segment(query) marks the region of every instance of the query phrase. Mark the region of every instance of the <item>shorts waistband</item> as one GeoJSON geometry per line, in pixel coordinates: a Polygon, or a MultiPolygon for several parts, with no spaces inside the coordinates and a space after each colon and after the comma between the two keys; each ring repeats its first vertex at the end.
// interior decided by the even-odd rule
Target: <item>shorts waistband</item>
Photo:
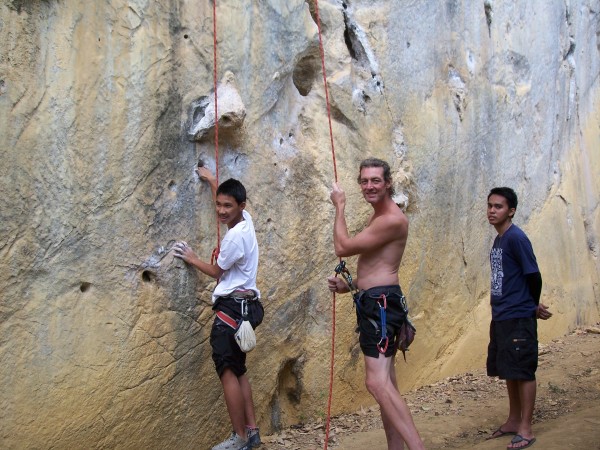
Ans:
{"type": "Polygon", "coordinates": [[[401,287],[398,283],[397,285],[393,285],[375,286],[365,290],[359,291],[365,295],[377,296],[383,293],[386,293],[391,291],[397,293],[402,293],[401,287]]]}

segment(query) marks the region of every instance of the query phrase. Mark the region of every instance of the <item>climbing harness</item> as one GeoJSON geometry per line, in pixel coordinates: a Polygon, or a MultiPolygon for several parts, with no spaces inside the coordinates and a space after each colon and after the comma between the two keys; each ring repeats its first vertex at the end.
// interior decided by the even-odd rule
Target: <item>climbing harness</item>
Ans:
{"type": "Polygon", "coordinates": [[[240,305],[241,320],[236,320],[224,311],[218,310],[215,315],[224,323],[236,331],[234,337],[241,350],[244,352],[249,352],[255,348],[256,344],[256,338],[254,330],[248,319],[248,303],[257,299],[252,291],[253,296],[245,295],[242,297],[236,297],[234,292],[230,298],[240,305]]]}
{"type": "MultiPolygon", "coordinates": [[[[387,319],[386,315],[387,305],[387,297],[383,292],[377,300],[380,314],[380,324],[377,324],[375,320],[368,318],[378,332],[380,333],[381,337],[377,345],[377,348],[380,353],[385,354],[389,344],[389,338],[387,335],[387,319]]],[[[361,292],[356,287],[353,282],[352,276],[346,265],[345,260],[341,260],[335,269],[335,273],[343,278],[353,295],[354,303],[360,316],[361,312],[360,300],[362,297],[361,292]]]]}
{"type": "MultiPolygon", "coordinates": [[[[404,314],[404,319],[395,337],[396,341],[395,345],[397,350],[402,351],[405,362],[406,360],[406,353],[414,339],[416,333],[416,329],[408,317],[408,309],[405,296],[401,295],[399,302],[404,314]]],[[[377,349],[381,354],[385,354],[389,345],[389,337],[387,334],[387,298],[385,294],[381,294],[377,301],[379,307],[380,317],[380,321],[379,325],[373,318],[366,318],[373,326],[380,335],[380,339],[377,345],[377,349]]],[[[355,305],[360,316],[361,313],[360,302],[361,296],[360,293],[354,296],[355,305]]]]}

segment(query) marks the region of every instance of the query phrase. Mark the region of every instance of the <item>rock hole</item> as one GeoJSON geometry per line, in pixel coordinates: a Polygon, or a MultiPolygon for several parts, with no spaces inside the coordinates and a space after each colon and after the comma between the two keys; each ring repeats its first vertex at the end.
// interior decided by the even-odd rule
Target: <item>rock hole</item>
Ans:
{"type": "Polygon", "coordinates": [[[408,40],[406,43],[406,47],[409,48],[410,48],[411,44],[408,40]]]}
{"type": "Polygon", "coordinates": [[[296,359],[292,359],[285,362],[279,372],[277,387],[271,402],[272,411],[271,416],[272,425],[275,430],[280,430],[284,427],[298,422],[298,407],[300,403],[302,394],[301,372],[302,364],[296,359]]]}
{"type": "Polygon", "coordinates": [[[283,141],[284,143],[283,138],[280,138],[280,142],[279,140],[280,145],[283,145],[283,141]]]}
{"type": "Polygon", "coordinates": [[[91,283],[87,282],[81,282],[80,287],[80,291],[83,293],[87,292],[90,288],[91,287],[91,283]]]}
{"type": "Polygon", "coordinates": [[[153,282],[156,278],[156,274],[149,270],[144,270],[142,273],[142,280],[145,282],[153,282]]]}
{"type": "Polygon", "coordinates": [[[570,36],[570,42],[569,47],[563,58],[563,60],[565,60],[574,54],[576,46],[576,43],[573,36],[570,36]]]}
{"type": "Polygon", "coordinates": [[[204,96],[195,101],[192,105],[193,112],[192,116],[194,125],[198,122],[204,117],[207,106],[208,107],[210,100],[208,96],[204,96]]]}
{"type": "Polygon", "coordinates": [[[299,93],[303,96],[307,96],[310,92],[317,74],[319,73],[320,64],[317,56],[318,50],[315,46],[305,55],[301,58],[294,68],[292,78],[293,76],[293,82],[299,93]]]}
{"type": "Polygon", "coordinates": [[[189,35],[188,34],[184,34],[184,39],[188,39],[189,37],[189,35]]]}
{"type": "Polygon", "coordinates": [[[373,73],[370,62],[360,36],[360,30],[357,25],[353,22],[351,17],[344,11],[344,22],[345,26],[344,33],[344,40],[350,55],[359,65],[369,70],[373,73]]]}
{"type": "Polygon", "coordinates": [[[491,37],[491,29],[493,14],[493,10],[492,5],[490,0],[486,0],[485,2],[484,0],[484,7],[489,36],[491,37]]]}
{"type": "Polygon", "coordinates": [[[176,191],[177,186],[175,182],[173,181],[174,180],[170,181],[168,185],[168,189],[172,191],[176,191]]]}
{"type": "Polygon", "coordinates": [[[354,49],[352,41],[350,37],[350,33],[348,27],[347,25],[344,31],[344,40],[347,47],[349,51],[349,53],[352,58],[353,59],[357,59],[355,50],[354,49]]]}

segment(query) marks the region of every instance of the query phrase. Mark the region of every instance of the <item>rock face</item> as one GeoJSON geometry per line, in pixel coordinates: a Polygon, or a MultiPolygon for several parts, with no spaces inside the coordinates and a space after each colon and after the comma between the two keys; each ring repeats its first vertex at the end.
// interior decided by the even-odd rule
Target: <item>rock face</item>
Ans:
{"type": "MultiPolygon", "coordinates": [[[[0,443],[3,448],[206,448],[229,432],[229,426],[208,343],[212,315],[210,295],[215,283],[174,259],[170,250],[175,240],[184,239],[206,260],[217,241],[210,191],[193,172],[199,158],[215,169],[212,2],[184,0],[78,2],[3,0],[0,4],[0,443]]],[[[348,194],[349,228],[361,230],[370,213],[355,183],[359,161],[369,155],[385,158],[392,164],[397,194],[412,224],[400,276],[418,332],[406,364],[399,362],[398,377],[404,390],[484,363],[489,315],[489,250],[494,234],[485,217],[486,196],[491,186],[510,185],[521,195],[516,221],[532,239],[544,279],[543,300],[556,314],[539,328],[542,340],[558,336],[577,325],[594,323],[599,319],[600,151],[600,0],[503,2],[489,1],[401,2],[369,0],[319,1],[338,179],[348,194]]],[[[333,211],[327,198],[334,177],[314,0],[217,1],[217,72],[223,87],[223,115],[219,114],[219,169],[221,179],[236,177],[246,185],[261,247],[260,285],[267,315],[257,334],[259,347],[248,356],[259,424],[264,432],[325,413],[328,392],[332,302],[324,281],[336,265],[331,238],[333,211]]],[[[348,296],[337,297],[333,414],[373,403],[363,387],[363,362],[354,332],[354,312],[348,296]]]]}

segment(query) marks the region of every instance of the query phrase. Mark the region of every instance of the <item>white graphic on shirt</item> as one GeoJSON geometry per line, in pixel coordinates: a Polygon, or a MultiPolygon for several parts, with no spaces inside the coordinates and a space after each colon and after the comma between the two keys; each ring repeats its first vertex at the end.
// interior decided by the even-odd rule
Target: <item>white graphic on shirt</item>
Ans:
{"type": "Polygon", "coordinates": [[[502,296],[502,283],[504,275],[502,265],[502,248],[492,248],[490,256],[491,266],[491,296],[502,296]]]}

